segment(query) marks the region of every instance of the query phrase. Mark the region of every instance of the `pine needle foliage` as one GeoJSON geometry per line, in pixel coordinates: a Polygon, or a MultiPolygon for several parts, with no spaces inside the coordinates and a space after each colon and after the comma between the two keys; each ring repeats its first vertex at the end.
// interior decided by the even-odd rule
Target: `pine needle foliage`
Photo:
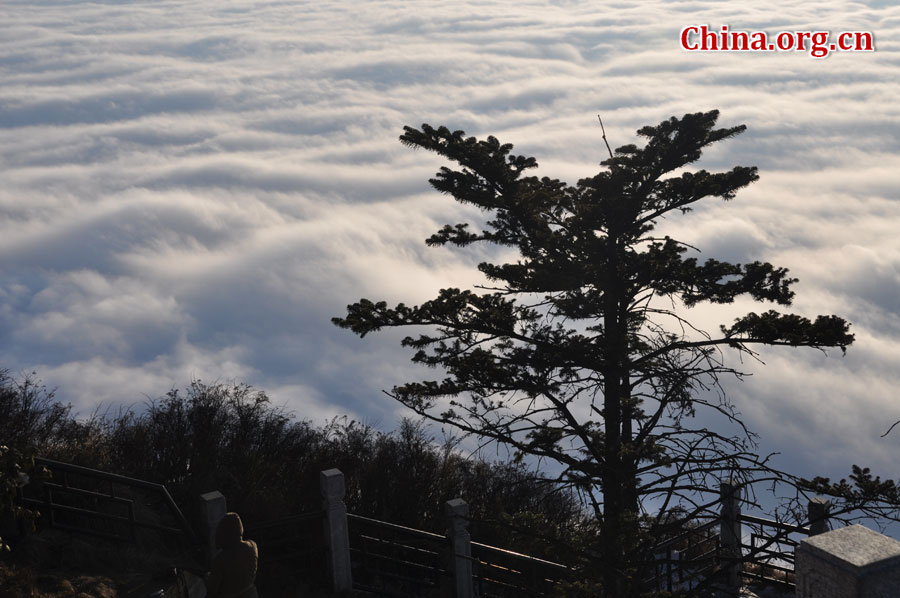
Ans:
{"type": "Polygon", "coordinates": [[[732,200],[738,191],[758,179],[756,167],[737,166],[723,173],[688,169],[709,145],[734,138],[745,130],[744,126],[717,128],[717,110],[672,118],[636,131],[645,144],[620,146],[596,174],[571,185],[555,179],[525,175],[538,166],[535,158],[512,154],[513,146],[490,136],[482,141],[445,127],[406,127],[399,140],[409,147],[427,149],[455,163],[459,168],[441,167],[430,184],[460,203],[480,207],[490,218],[479,231],[468,223],[448,224],[426,240],[427,245],[465,248],[479,242],[518,250],[516,262],[477,265],[490,284],[469,290],[449,288],[418,306],[360,299],[332,322],[363,337],[382,328],[415,327],[427,330],[401,342],[413,352],[412,361],[441,370],[442,378],[398,384],[389,394],[420,415],[510,447],[514,452],[558,463],[561,479],[582,491],[593,507],[600,529],[603,585],[615,596],[634,595],[638,565],[654,535],[645,533],[663,521],[666,508],[688,505],[688,516],[704,509],[702,496],[724,479],[778,476],[753,450],[751,438],[718,384],[723,374],[742,375],[723,359],[729,351],[755,357],[757,347],[767,345],[844,349],[854,341],[847,322],[834,314],[808,318],[788,311],[794,295],[788,269],[760,261],[741,264],[709,259],[700,262],[691,244],[655,232],[661,218],[689,213],[700,200],[732,200]],[[695,327],[684,315],[684,309],[703,304],[731,304],[743,296],[778,308],[744,314],[712,333],[695,327]],[[712,430],[691,420],[700,409],[713,410],[740,428],[738,435],[712,430]],[[656,520],[648,522],[646,504],[663,505],[656,520]]]}

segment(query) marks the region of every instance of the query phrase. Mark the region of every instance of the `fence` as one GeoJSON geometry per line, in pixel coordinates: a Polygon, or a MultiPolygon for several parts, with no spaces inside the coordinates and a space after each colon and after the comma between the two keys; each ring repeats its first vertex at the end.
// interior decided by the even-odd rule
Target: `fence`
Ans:
{"type": "MultiPolygon", "coordinates": [[[[682,533],[656,546],[657,563],[647,586],[672,591],[714,586],[723,595],[738,596],[744,581],[776,583],[794,588],[794,551],[798,536],[816,536],[798,546],[797,592],[805,598],[870,598],[893,595],[900,582],[900,543],[856,525],[827,534],[829,502],[817,498],[808,502],[808,527],[742,514],[740,486],[727,482],[720,487],[720,516],[693,525],[682,533]]],[[[552,595],[558,582],[572,578],[572,571],[565,566],[471,541],[468,532],[468,505],[458,498],[447,502],[448,532],[445,536],[346,513],[343,503],[343,475],[337,470],[323,471],[320,479],[324,509],[295,519],[306,523],[308,533],[314,533],[310,522],[321,522],[324,542],[320,543],[329,578],[324,588],[336,591],[365,590],[378,595],[399,597],[515,598],[552,595]]],[[[224,497],[217,493],[221,509],[224,514],[224,497]]]]}
{"type": "Polygon", "coordinates": [[[651,575],[643,581],[647,588],[659,591],[663,590],[671,592],[684,589],[693,589],[715,576],[721,566],[721,545],[718,530],[721,521],[717,518],[701,522],[693,522],[689,528],[654,547],[652,551],[653,559],[651,575]]]}
{"type": "MultiPolygon", "coordinates": [[[[468,505],[459,498],[446,503],[448,530],[445,536],[347,513],[344,504],[344,475],[335,469],[320,472],[321,510],[271,521],[247,524],[244,535],[260,544],[259,577],[273,577],[286,568],[311,586],[341,592],[356,589],[394,597],[443,595],[471,598],[539,597],[549,595],[553,585],[571,572],[562,565],[472,541],[468,533],[468,505]]],[[[50,480],[34,480],[19,491],[22,505],[41,509],[49,525],[77,533],[85,533],[115,540],[136,541],[139,529],[149,529],[193,547],[204,546],[207,566],[215,552],[215,529],[227,510],[225,497],[217,491],[201,495],[200,537],[195,533],[163,485],[46,459],[36,459],[36,463],[51,470],[50,480]]]]}
{"type": "MultiPolygon", "coordinates": [[[[323,510],[247,528],[245,536],[259,538],[262,543],[265,529],[279,529],[283,532],[291,521],[302,522],[306,540],[296,543],[306,547],[305,558],[290,558],[293,567],[309,561],[324,564],[321,588],[337,593],[360,590],[384,596],[404,597],[453,596],[460,598],[516,598],[549,596],[555,582],[569,577],[571,571],[565,566],[495,547],[471,541],[468,532],[468,505],[459,498],[446,502],[448,532],[442,535],[347,513],[344,504],[344,478],[340,471],[331,468],[319,475],[323,510]]],[[[225,497],[215,491],[204,496],[204,516],[207,539],[211,542],[217,524],[226,511],[225,497]]],[[[279,550],[276,544],[260,544],[260,564],[265,553],[279,550]]],[[[210,557],[215,547],[209,543],[210,557]]]]}
{"type": "Polygon", "coordinates": [[[323,515],[321,510],[280,519],[248,524],[244,532],[244,537],[257,543],[260,548],[257,577],[261,580],[266,580],[271,585],[277,585],[279,580],[301,578],[310,587],[324,587],[327,583],[325,575],[324,544],[322,521],[323,515]]]}
{"type": "MultiPolygon", "coordinates": [[[[343,473],[333,469],[322,472],[320,480],[323,503],[324,559],[328,573],[327,586],[336,591],[345,591],[353,588],[394,597],[448,595],[460,598],[517,598],[550,596],[558,582],[572,579],[573,570],[564,565],[472,541],[467,530],[469,518],[468,505],[459,498],[446,502],[447,534],[441,535],[347,513],[343,502],[344,488],[343,473]]],[[[742,514],[740,486],[727,481],[720,488],[721,511],[718,517],[693,524],[680,534],[655,547],[653,572],[646,584],[648,588],[673,591],[714,584],[723,589],[737,591],[746,581],[772,583],[793,587],[793,548],[797,545],[796,536],[816,534],[827,529],[827,502],[815,498],[809,505],[810,528],[742,514]]]]}
{"type": "MultiPolygon", "coordinates": [[[[322,510],[249,526],[244,534],[261,545],[260,572],[283,565],[317,586],[340,592],[358,589],[396,597],[410,596],[451,595],[461,598],[516,598],[549,596],[558,582],[572,578],[572,570],[563,565],[472,541],[468,532],[468,505],[459,498],[446,502],[448,529],[446,536],[346,513],[344,502],[344,476],[333,468],[320,473],[322,510]]],[[[689,529],[655,547],[651,576],[645,580],[649,589],[674,591],[711,583],[735,593],[745,581],[779,584],[794,588],[794,550],[798,545],[797,536],[812,536],[828,530],[828,501],[814,498],[808,505],[809,528],[742,514],[740,485],[727,481],[720,486],[721,511],[717,518],[693,523],[689,529]]],[[[36,459],[36,463],[51,470],[53,478],[24,486],[19,497],[23,505],[43,510],[49,523],[57,527],[117,539],[135,540],[138,529],[149,529],[197,545],[197,537],[163,485],[45,459],[36,459]]],[[[216,491],[203,495],[203,538],[209,559],[215,552],[214,534],[217,523],[226,512],[225,497],[216,491]]]]}
{"type": "Polygon", "coordinates": [[[450,573],[445,555],[446,541],[445,536],[372,519],[348,513],[349,545],[351,560],[353,587],[387,596],[425,596],[438,591],[448,583],[450,573]]]}
{"type": "Polygon", "coordinates": [[[646,581],[649,588],[671,591],[696,588],[701,585],[714,585],[736,596],[745,583],[776,585],[793,590],[795,586],[794,563],[794,552],[803,536],[813,536],[827,531],[830,503],[822,498],[813,498],[807,505],[808,527],[744,514],[741,510],[741,487],[736,483],[728,481],[720,486],[720,516],[696,525],[675,537],[657,546],[654,551],[656,559],[654,574],[646,581]]]}
{"type": "Polygon", "coordinates": [[[137,541],[139,529],[152,530],[166,537],[190,546],[196,544],[197,538],[184,516],[163,485],[42,458],[35,458],[35,464],[47,468],[51,474],[50,479],[34,481],[19,489],[19,501],[24,506],[41,511],[47,524],[62,529],[116,540],[137,541]]]}
{"type": "Polygon", "coordinates": [[[553,587],[561,581],[571,579],[572,571],[566,566],[507,550],[472,542],[472,561],[475,565],[474,574],[479,596],[483,598],[515,598],[521,596],[548,596],[552,594],[553,587]]]}

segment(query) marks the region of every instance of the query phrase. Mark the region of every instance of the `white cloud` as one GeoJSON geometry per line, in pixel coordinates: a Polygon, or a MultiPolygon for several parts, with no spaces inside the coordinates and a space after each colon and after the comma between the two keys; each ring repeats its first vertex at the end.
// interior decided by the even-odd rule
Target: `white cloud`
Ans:
{"type": "MultiPolygon", "coordinates": [[[[323,418],[343,411],[390,426],[400,409],[379,390],[429,373],[410,368],[393,332],[359,341],[328,321],[359,296],[412,303],[426,299],[442,286],[467,286],[479,280],[472,265],[495,254],[424,248],[423,239],[443,224],[480,217],[429,190],[426,181],[442,163],[436,156],[403,148],[397,141],[403,125],[427,122],[511,142],[543,165],[538,173],[572,182],[595,173],[605,153],[595,115],[601,113],[612,147],[635,142],[634,129],[676,115],[719,107],[723,125],[747,123],[747,133],[710,151],[700,166],[718,170],[740,164],[759,165],[761,180],[729,203],[712,203],[663,228],[704,250],[700,258],[767,259],[799,276],[797,312],[846,314],[858,336],[847,357],[824,360],[779,352],[733,393],[760,433],[804,468],[820,465],[816,454],[838,446],[852,462],[892,464],[877,433],[893,412],[896,358],[900,356],[900,259],[895,231],[900,217],[897,51],[900,11],[893,3],[832,0],[814,4],[653,2],[600,7],[571,2],[428,3],[336,2],[118,3],[35,2],[20,0],[0,5],[0,273],[0,364],[14,371],[34,369],[85,413],[99,402],[137,402],[198,378],[248,381],[302,414],[323,418]],[[811,59],[805,52],[760,54],[688,53],[677,47],[681,26],[705,23],[743,29],[873,30],[878,51],[811,59]]],[[[734,316],[726,310],[694,310],[689,314],[710,329],[734,316]]]]}

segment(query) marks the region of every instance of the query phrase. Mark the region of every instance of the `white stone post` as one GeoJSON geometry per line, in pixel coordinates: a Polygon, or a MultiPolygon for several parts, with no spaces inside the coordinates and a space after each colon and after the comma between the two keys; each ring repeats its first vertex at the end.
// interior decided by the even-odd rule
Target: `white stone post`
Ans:
{"type": "Polygon", "coordinates": [[[469,508],[467,503],[460,498],[449,500],[445,503],[445,509],[448,519],[448,536],[451,552],[451,562],[456,598],[474,598],[476,594],[474,584],[471,551],[471,538],[467,529],[468,523],[469,508]]]}
{"type": "Polygon", "coordinates": [[[227,512],[226,498],[218,491],[213,491],[201,495],[201,528],[206,545],[206,550],[207,566],[210,566],[213,558],[218,551],[216,544],[216,531],[219,523],[224,517],[227,512]]]}
{"type": "Polygon", "coordinates": [[[828,532],[830,528],[829,518],[830,514],[831,503],[827,498],[821,497],[813,497],[808,504],[809,535],[812,536],[828,532]]]}
{"type": "Polygon", "coordinates": [[[320,472],[320,491],[323,499],[324,521],[324,532],[328,567],[330,572],[333,592],[350,592],[352,588],[352,578],[348,528],[346,507],[343,501],[345,493],[345,485],[343,473],[337,469],[331,469],[320,472]]]}
{"type": "Polygon", "coordinates": [[[900,543],[861,525],[853,525],[812,536],[802,541],[795,552],[796,598],[894,598],[900,595],[900,543]]]}
{"type": "Polygon", "coordinates": [[[741,507],[741,486],[734,480],[728,480],[721,483],[720,488],[721,509],[720,528],[721,555],[724,560],[723,574],[724,591],[729,595],[739,596],[742,584],[741,578],[742,562],[742,526],[740,521],[741,507]]]}

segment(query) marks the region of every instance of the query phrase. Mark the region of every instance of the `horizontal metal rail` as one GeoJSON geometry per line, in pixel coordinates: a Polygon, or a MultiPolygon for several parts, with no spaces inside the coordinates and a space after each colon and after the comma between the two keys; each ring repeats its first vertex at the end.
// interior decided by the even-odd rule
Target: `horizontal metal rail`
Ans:
{"type": "Polygon", "coordinates": [[[472,541],[473,574],[477,585],[481,587],[482,596],[549,596],[552,592],[552,587],[561,581],[571,577],[573,570],[567,566],[536,557],[505,549],[472,541]]]}
{"type": "Polygon", "coordinates": [[[681,532],[677,535],[662,542],[654,546],[651,552],[657,554],[671,546],[703,533],[719,525],[720,519],[713,519],[681,532]]]}
{"type": "MultiPolygon", "coordinates": [[[[102,497],[112,501],[121,498],[116,496],[112,484],[119,484],[123,486],[145,489],[157,494],[161,497],[171,515],[175,518],[179,527],[175,528],[139,521],[130,521],[133,525],[169,532],[184,534],[190,543],[195,544],[199,543],[196,535],[164,485],[147,481],[44,458],[36,457],[34,461],[36,465],[45,467],[52,472],[63,472],[64,483],[44,482],[50,488],[75,493],[87,493],[96,498],[102,497]],[[88,490],[75,487],[69,484],[67,472],[90,479],[110,482],[110,492],[108,496],[88,490]]],[[[67,510],[75,507],[61,508],[67,506],[34,499],[26,499],[30,501],[38,500],[39,505],[52,509],[67,510]]],[[[105,515],[97,512],[98,517],[105,515]]]]}
{"type": "MultiPolygon", "coordinates": [[[[369,557],[378,560],[388,561],[392,563],[398,564],[415,569],[439,573],[439,574],[446,571],[438,567],[433,567],[426,564],[415,561],[392,557],[387,555],[377,553],[365,552],[363,549],[351,548],[351,553],[364,554],[369,557]]],[[[421,578],[408,577],[409,580],[417,580],[421,578]]],[[[431,554],[437,555],[436,552],[431,554]]]]}
{"type": "MultiPolygon", "coordinates": [[[[169,533],[181,533],[182,529],[143,521],[135,520],[129,517],[100,512],[73,506],[54,503],[51,508],[55,511],[68,512],[110,521],[114,521],[148,529],[152,529],[169,533]]],[[[46,502],[37,499],[25,498],[22,502],[35,506],[45,506],[46,502]]],[[[59,527],[65,526],[74,530],[81,529],[74,526],[64,524],[55,523],[53,524],[59,527]]]]}
{"type": "Polygon", "coordinates": [[[410,596],[420,596],[440,586],[442,578],[448,578],[449,574],[443,561],[448,546],[446,536],[353,514],[347,514],[350,536],[350,550],[354,567],[360,575],[354,574],[354,587],[382,595],[401,597],[410,596]]]}
{"type": "Polygon", "coordinates": [[[746,579],[760,582],[777,584],[784,587],[795,588],[795,583],[786,579],[794,573],[794,552],[776,549],[782,546],[797,547],[800,543],[791,538],[789,534],[809,535],[810,531],[808,527],[742,514],[739,518],[740,522],[749,525],[757,530],[750,533],[751,545],[742,544],[742,548],[746,551],[746,563],[751,564],[759,568],[759,572],[748,570],[745,566],[740,573],[746,579]],[[763,533],[765,527],[776,530],[773,534],[763,533]],[[784,579],[773,576],[775,572],[780,572],[784,575],[784,579]],[[783,565],[772,561],[782,561],[783,565]]]}
{"type": "MultiPolygon", "coordinates": [[[[796,585],[795,582],[785,579],[781,579],[763,574],[744,570],[741,574],[743,578],[752,581],[777,584],[784,587],[795,589],[796,585]]],[[[779,568],[772,566],[772,568],[782,571],[786,576],[794,573],[793,570],[779,568]]]]}
{"type": "Polygon", "coordinates": [[[82,496],[87,498],[102,499],[109,502],[120,504],[132,505],[134,501],[123,497],[93,491],[52,482],[44,481],[43,486],[79,496],[82,496]]]}
{"type": "Polygon", "coordinates": [[[696,525],[691,520],[690,527],[654,546],[651,551],[655,558],[651,565],[654,573],[642,580],[646,587],[660,590],[673,591],[680,584],[688,583],[692,586],[696,583],[701,583],[719,568],[720,543],[717,529],[721,521],[717,518],[708,520],[696,525]],[[711,543],[712,549],[703,549],[711,543]],[[678,552],[678,559],[672,556],[678,552]],[[699,550],[700,554],[694,554],[699,550]]]}
{"type": "Polygon", "coordinates": [[[408,527],[359,515],[348,513],[347,517],[349,521],[359,521],[373,526],[419,536],[425,538],[430,538],[442,542],[447,539],[444,535],[408,527]]]}
{"type": "MultiPolygon", "coordinates": [[[[667,570],[665,575],[678,575],[684,577],[695,577],[701,573],[714,568],[718,565],[719,555],[719,548],[717,543],[716,547],[689,559],[683,558],[673,558],[672,553],[677,551],[671,551],[667,552],[665,558],[658,558],[652,563],[652,567],[658,570],[665,567],[667,570]]],[[[664,574],[655,573],[644,580],[649,583],[664,576],[664,574]]]]}
{"type": "MultiPolygon", "coordinates": [[[[534,585],[549,586],[571,575],[572,570],[567,566],[510,550],[471,541],[472,556],[450,555],[448,538],[443,535],[353,514],[347,514],[351,529],[351,552],[363,570],[378,577],[420,587],[435,587],[439,578],[449,576],[450,572],[442,565],[449,557],[467,558],[473,562],[475,583],[484,586],[483,596],[498,595],[487,587],[493,587],[506,596],[514,592],[527,595],[544,594],[534,585]]],[[[372,583],[356,583],[362,589],[376,589],[372,583]]],[[[394,592],[386,587],[378,591],[394,592]]]]}
{"type": "Polygon", "coordinates": [[[382,546],[397,549],[416,554],[437,558],[441,554],[436,550],[430,550],[398,541],[395,541],[361,533],[357,536],[362,540],[370,541],[382,546]]]}
{"type": "Polygon", "coordinates": [[[567,574],[572,571],[570,567],[557,563],[536,557],[493,546],[488,545],[473,541],[471,543],[472,547],[494,553],[509,557],[512,559],[543,566],[553,569],[557,569],[561,572],[567,574]]]}
{"type": "Polygon", "coordinates": [[[778,521],[766,519],[749,515],[741,514],[738,519],[742,523],[746,523],[752,525],[757,525],[775,528],[788,533],[797,533],[809,535],[810,531],[810,528],[778,521]]]}

